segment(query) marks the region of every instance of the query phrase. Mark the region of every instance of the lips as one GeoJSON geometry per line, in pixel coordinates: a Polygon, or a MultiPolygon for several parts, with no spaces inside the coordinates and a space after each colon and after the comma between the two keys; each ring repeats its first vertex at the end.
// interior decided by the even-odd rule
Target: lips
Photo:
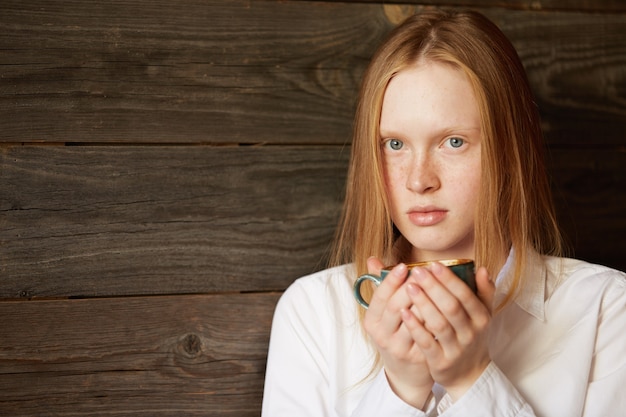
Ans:
{"type": "Polygon", "coordinates": [[[427,206],[425,207],[416,207],[412,208],[407,212],[409,219],[414,225],[423,227],[432,226],[437,224],[441,222],[446,218],[448,211],[442,208],[437,207],[433,206],[427,206]]]}

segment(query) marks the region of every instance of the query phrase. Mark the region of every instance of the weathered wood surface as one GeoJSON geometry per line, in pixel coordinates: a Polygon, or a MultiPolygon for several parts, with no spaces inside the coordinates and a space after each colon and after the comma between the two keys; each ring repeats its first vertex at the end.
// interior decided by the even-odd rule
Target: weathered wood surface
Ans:
{"type": "MultiPolygon", "coordinates": [[[[446,6],[473,7],[503,7],[511,9],[553,11],[558,10],[581,11],[620,12],[626,11],[626,4],[621,0],[424,0],[419,1],[411,0],[394,0],[391,4],[407,4],[412,5],[416,3],[423,5],[446,6]]],[[[363,3],[380,3],[380,0],[324,0],[327,1],[358,2],[363,3]]]]}
{"type": "MultiPolygon", "coordinates": [[[[234,291],[283,290],[293,279],[322,267],[320,260],[331,241],[340,207],[349,149],[337,147],[250,147],[106,146],[102,147],[18,146],[4,148],[0,161],[0,181],[5,189],[0,199],[0,297],[96,296],[234,291]]],[[[626,152],[553,150],[551,168],[565,226],[578,256],[626,269],[623,258],[626,197],[626,152]]]]}
{"type": "Polygon", "coordinates": [[[624,214],[626,209],[626,147],[616,150],[604,150],[592,149],[584,150],[561,149],[552,151],[549,166],[554,184],[553,188],[563,230],[574,251],[573,255],[591,262],[603,264],[626,271],[626,218],[624,214]]]}
{"type": "Polygon", "coordinates": [[[148,297],[0,302],[0,415],[13,417],[41,415],[88,416],[259,416],[270,325],[274,307],[279,295],[275,293],[163,297],[148,297]]]}
{"type": "Polygon", "coordinates": [[[11,146],[0,149],[0,272],[0,297],[82,296],[276,290],[283,289],[295,278],[321,268],[320,261],[332,238],[342,202],[349,147],[313,147],[105,146],[11,146]]]}
{"type": "Polygon", "coordinates": [[[489,12],[489,16],[501,27],[513,42],[525,66],[542,117],[544,133],[549,144],[570,147],[574,145],[585,147],[611,146],[623,147],[626,143],[626,20],[626,14],[542,13],[503,13],[493,14],[489,12]]]}
{"type": "Polygon", "coordinates": [[[196,142],[215,142],[342,143],[349,139],[355,89],[367,58],[389,26],[377,6],[271,1],[218,0],[208,1],[138,1],[106,2],[93,0],[68,2],[34,1],[3,1],[0,7],[0,44],[3,79],[0,90],[2,118],[14,120],[0,132],[3,141],[196,142]]]}
{"type": "Polygon", "coordinates": [[[476,6],[500,25],[519,51],[536,94],[552,156],[550,162],[561,219],[579,257],[625,269],[626,191],[626,4],[620,0],[427,0],[420,6],[369,1],[183,0],[178,2],[133,0],[110,1],[2,0],[0,8],[0,300],[0,415],[259,416],[271,314],[280,293],[295,278],[322,267],[320,260],[332,237],[343,191],[353,109],[360,76],[375,47],[395,23],[427,4],[476,6]],[[229,144],[270,144],[266,146],[221,146],[229,144]]]}
{"type": "MultiPolygon", "coordinates": [[[[153,2],[147,8],[141,0],[114,2],[87,1],[61,2],[45,0],[26,2],[5,0],[0,6],[0,73],[0,117],[8,121],[0,131],[0,141],[105,142],[130,142],[329,143],[348,142],[357,87],[368,58],[389,29],[419,6],[358,3],[244,0],[153,2]]],[[[525,63],[544,118],[549,142],[585,144],[592,136],[594,144],[624,144],[625,113],[626,14],[517,11],[487,7],[483,11],[496,21],[513,41],[525,63]]],[[[579,2],[609,9],[617,2],[579,2]]]]}

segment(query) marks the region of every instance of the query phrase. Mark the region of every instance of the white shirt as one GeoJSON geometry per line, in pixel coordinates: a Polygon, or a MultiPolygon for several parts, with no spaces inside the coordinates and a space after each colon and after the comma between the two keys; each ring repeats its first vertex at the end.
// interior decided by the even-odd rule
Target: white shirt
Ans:
{"type": "MultiPolygon", "coordinates": [[[[367,342],[358,319],[358,307],[352,295],[353,267],[345,266],[330,269],[296,280],[282,296],[275,311],[269,348],[262,417],[309,417],[464,416],[618,417],[626,414],[626,274],[605,267],[571,259],[534,256],[528,260],[529,269],[523,278],[528,284],[520,296],[492,318],[489,347],[492,362],[468,392],[453,404],[440,386],[434,386],[435,396],[424,412],[408,405],[393,393],[382,370],[373,371],[374,349],[367,342]]],[[[496,305],[510,285],[512,254],[496,280],[496,305]]]]}

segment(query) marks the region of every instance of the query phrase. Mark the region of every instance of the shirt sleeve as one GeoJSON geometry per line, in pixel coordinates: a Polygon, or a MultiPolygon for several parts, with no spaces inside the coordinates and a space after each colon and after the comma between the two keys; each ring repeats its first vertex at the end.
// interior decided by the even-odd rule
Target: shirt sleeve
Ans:
{"type": "Polygon", "coordinates": [[[274,314],[269,347],[263,399],[262,417],[327,417],[335,416],[329,401],[329,368],[325,354],[325,333],[319,317],[315,317],[315,309],[310,307],[312,302],[297,282],[287,289],[279,301],[274,314]]]}
{"type": "Polygon", "coordinates": [[[369,387],[362,400],[350,417],[396,416],[405,417],[428,417],[436,415],[436,403],[433,396],[427,403],[424,411],[415,408],[405,402],[396,395],[391,388],[385,373],[384,369],[381,369],[371,385],[369,387]]]}
{"type": "Polygon", "coordinates": [[[438,415],[442,417],[454,416],[459,417],[491,416],[532,417],[536,415],[530,406],[522,397],[508,379],[492,361],[467,393],[452,404],[449,394],[445,394],[437,406],[438,415]]]}
{"type": "Polygon", "coordinates": [[[612,286],[606,290],[600,309],[590,379],[585,398],[583,416],[610,416],[624,413],[626,409],[626,395],[624,395],[626,384],[626,338],[624,334],[624,324],[626,320],[626,275],[612,273],[612,286]]]}
{"type": "Polygon", "coordinates": [[[335,399],[338,394],[333,392],[336,388],[335,378],[338,371],[331,361],[329,353],[332,349],[329,334],[332,330],[332,319],[328,316],[326,305],[318,303],[324,292],[319,293],[296,282],[283,295],[277,305],[273,319],[265,381],[262,412],[262,417],[378,417],[383,416],[406,417],[423,417],[434,414],[436,410],[435,399],[431,400],[428,405],[430,415],[414,408],[397,397],[389,385],[383,369],[375,377],[362,383],[361,395],[353,410],[339,412],[336,408],[335,399]]]}

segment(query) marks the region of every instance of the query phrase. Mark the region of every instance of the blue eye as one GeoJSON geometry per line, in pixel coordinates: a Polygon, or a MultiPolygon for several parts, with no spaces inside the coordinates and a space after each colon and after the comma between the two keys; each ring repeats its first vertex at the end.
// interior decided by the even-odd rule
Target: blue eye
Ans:
{"type": "Polygon", "coordinates": [[[385,142],[385,146],[392,150],[400,150],[403,146],[404,145],[403,142],[397,139],[390,139],[385,142]]]}
{"type": "Polygon", "coordinates": [[[462,146],[463,145],[465,141],[463,139],[456,137],[452,137],[448,139],[448,141],[449,145],[454,148],[458,148],[462,146]]]}

